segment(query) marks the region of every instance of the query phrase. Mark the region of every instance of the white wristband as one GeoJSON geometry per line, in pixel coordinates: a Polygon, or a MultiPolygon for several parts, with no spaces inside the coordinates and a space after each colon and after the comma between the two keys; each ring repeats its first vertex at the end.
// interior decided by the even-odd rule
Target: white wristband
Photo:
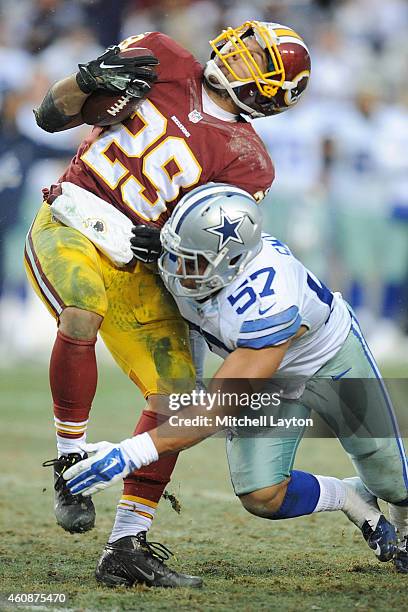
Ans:
{"type": "Polygon", "coordinates": [[[146,432],[120,442],[120,445],[122,449],[127,455],[129,459],[136,467],[137,470],[142,466],[148,465],[158,460],[159,456],[156,448],[149,434],[146,432]]]}

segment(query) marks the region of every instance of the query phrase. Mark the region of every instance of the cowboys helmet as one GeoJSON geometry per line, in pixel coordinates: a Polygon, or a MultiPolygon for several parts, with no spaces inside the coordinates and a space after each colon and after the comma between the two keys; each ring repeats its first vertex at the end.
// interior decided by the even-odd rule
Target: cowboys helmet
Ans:
{"type": "Polygon", "coordinates": [[[185,297],[204,298],[226,286],[243,270],[245,266],[261,250],[261,213],[253,197],[242,189],[226,184],[209,183],[191,191],[180,200],[171,217],[164,226],[161,232],[163,252],[158,262],[160,272],[166,286],[173,295],[185,297]]]}
{"type": "Polygon", "coordinates": [[[236,28],[229,27],[216,38],[210,41],[212,49],[211,59],[207,62],[204,73],[205,80],[210,88],[219,92],[227,92],[243,114],[247,114],[254,118],[278,114],[290,108],[296,104],[306,88],[310,77],[311,63],[308,49],[302,38],[291,28],[280,24],[254,21],[248,21],[236,28]],[[268,63],[266,73],[246,44],[246,39],[252,35],[267,55],[268,63]],[[243,60],[251,76],[245,78],[239,77],[233,68],[234,61],[238,56],[243,60]],[[220,67],[226,67],[223,73],[220,67]]]}

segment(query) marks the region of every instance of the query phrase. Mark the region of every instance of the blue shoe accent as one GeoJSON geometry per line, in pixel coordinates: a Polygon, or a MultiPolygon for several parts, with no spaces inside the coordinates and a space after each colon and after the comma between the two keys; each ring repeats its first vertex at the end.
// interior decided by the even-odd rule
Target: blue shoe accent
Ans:
{"type": "Polygon", "coordinates": [[[395,555],[393,560],[395,568],[396,568],[397,572],[401,573],[408,574],[408,537],[406,537],[400,544],[395,555]]]}
{"type": "Polygon", "coordinates": [[[374,531],[366,520],[361,529],[364,537],[371,549],[373,550],[379,561],[384,562],[390,561],[397,554],[397,536],[395,528],[391,523],[387,521],[385,517],[382,514],[374,531]]]}

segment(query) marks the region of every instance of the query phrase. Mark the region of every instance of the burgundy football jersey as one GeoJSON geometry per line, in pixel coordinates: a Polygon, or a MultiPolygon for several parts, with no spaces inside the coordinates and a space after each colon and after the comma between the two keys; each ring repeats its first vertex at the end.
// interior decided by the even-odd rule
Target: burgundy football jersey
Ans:
{"type": "Polygon", "coordinates": [[[129,38],[121,46],[140,46],[149,48],[159,59],[158,78],[147,99],[143,100],[135,113],[125,122],[105,128],[95,128],[79,147],[76,155],[59,181],[69,181],[95,194],[126,214],[135,224],[146,223],[162,226],[168,218],[179,199],[187,192],[197,186],[211,182],[221,182],[236,185],[260,199],[269,188],[274,178],[273,165],[265,147],[249,123],[245,121],[225,122],[203,112],[202,103],[203,68],[190,53],[166,35],[155,32],[129,38]]]}

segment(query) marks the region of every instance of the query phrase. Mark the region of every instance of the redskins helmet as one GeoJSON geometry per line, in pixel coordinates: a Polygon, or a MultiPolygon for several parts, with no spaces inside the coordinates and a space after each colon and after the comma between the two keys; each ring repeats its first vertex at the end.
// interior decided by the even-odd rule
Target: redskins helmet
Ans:
{"type": "Polygon", "coordinates": [[[292,29],[281,24],[253,21],[248,21],[236,28],[229,27],[216,38],[210,41],[212,49],[211,59],[207,62],[204,73],[205,80],[210,88],[216,91],[226,91],[242,112],[254,118],[268,116],[280,113],[295,105],[306,88],[310,76],[311,62],[308,49],[302,38],[292,29]],[[267,55],[268,63],[266,72],[259,64],[246,44],[245,39],[252,35],[267,55]],[[238,77],[230,60],[238,57],[243,60],[250,74],[247,78],[238,77]],[[230,81],[220,68],[223,64],[231,76],[230,81]]]}

